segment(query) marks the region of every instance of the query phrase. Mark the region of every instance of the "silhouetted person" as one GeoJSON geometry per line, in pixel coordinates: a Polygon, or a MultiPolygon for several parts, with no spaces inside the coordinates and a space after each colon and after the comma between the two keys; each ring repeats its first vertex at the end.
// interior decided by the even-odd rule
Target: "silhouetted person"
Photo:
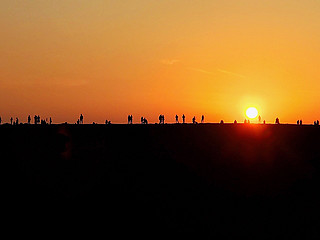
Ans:
{"type": "Polygon", "coordinates": [[[80,120],[78,118],[77,122],[78,126],[80,124],[80,120]]]}
{"type": "Polygon", "coordinates": [[[132,124],[133,118],[133,116],[132,115],[128,115],[128,124],[132,124]]]}
{"type": "Polygon", "coordinates": [[[201,119],[201,123],[204,123],[204,115],[202,115],[201,119]]]}
{"type": "Polygon", "coordinates": [[[277,117],[275,121],[275,124],[280,124],[279,118],[277,117]]]}
{"type": "Polygon", "coordinates": [[[300,120],[297,120],[297,125],[301,124],[300,123],[300,120]]]}
{"type": "Polygon", "coordinates": [[[1,116],[0,119],[0,126],[2,122],[1,116]]]}
{"type": "Polygon", "coordinates": [[[192,123],[195,124],[196,122],[196,120],[195,115],[192,119],[192,123]]]}
{"type": "Polygon", "coordinates": [[[159,124],[164,124],[164,115],[159,115],[159,124]]]}
{"type": "Polygon", "coordinates": [[[263,124],[266,124],[266,121],[264,119],[263,124]]]}
{"type": "Polygon", "coordinates": [[[258,118],[260,124],[261,121],[261,117],[260,114],[258,118]]]}
{"type": "Polygon", "coordinates": [[[220,124],[224,124],[224,121],[222,120],[221,119],[220,124]]]}
{"type": "Polygon", "coordinates": [[[237,120],[234,120],[234,124],[237,124],[237,120]]]}
{"type": "Polygon", "coordinates": [[[185,122],[185,115],[183,113],[182,118],[184,124],[185,122]]]}
{"type": "Polygon", "coordinates": [[[29,125],[31,122],[31,116],[29,114],[27,119],[28,123],[29,125]]]}
{"type": "Polygon", "coordinates": [[[179,123],[178,116],[177,114],[175,117],[175,118],[177,125],[179,123]]]}
{"type": "Polygon", "coordinates": [[[19,121],[17,117],[16,120],[16,125],[18,125],[19,121]]]}
{"type": "Polygon", "coordinates": [[[80,118],[80,124],[83,124],[83,115],[81,113],[80,118]]]}
{"type": "Polygon", "coordinates": [[[11,116],[10,120],[12,126],[13,123],[13,118],[11,116]]]}
{"type": "Polygon", "coordinates": [[[300,120],[299,124],[302,125],[302,120],[300,120]]]}
{"type": "Polygon", "coordinates": [[[246,121],[249,123],[247,124],[250,124],[250,120],[246,121]]]}
{"type": "Polygon", "coordinates": [[[317,120],[317,124],[319,127],[319,120],[317,120]]]}
{"type": "Polygon", "coordinates": [[[52,118],[50,116],[49,122],[50,120],[50,126],[52,123],[52,118]]]}
{"type": "Polygon", "coordinates": [[[145,118],[141,117],[141,124],[144,124],[144,119],[145,118]]]}
{"type": "Polygon", "coordinates": [[[244,123],[245,124],[247,124],[247,120],[245,118],[244,123]]]}

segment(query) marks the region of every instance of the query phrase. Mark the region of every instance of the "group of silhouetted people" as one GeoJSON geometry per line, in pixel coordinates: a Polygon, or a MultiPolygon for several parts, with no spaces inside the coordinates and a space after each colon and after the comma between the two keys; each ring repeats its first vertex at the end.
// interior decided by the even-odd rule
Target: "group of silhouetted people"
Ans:
{"type": "MultiPolygon", "coordinates": [[[[35,115],[34,118],[34,124],[36,125],[41,123],[42,124],[48,124],[48,120],[43,119],[41,120],[39,115],[35,115]]],[[[17,117],[14,122],[14,120],[12,116],[10,119],[10,124],[13,125],[17,125],[19,124],[19,120],[17,117]]],[[[159,124],[164,124],[165,119],[164,115],[159,115],[159,124]]],[[[80,116],[78,120],[77,119],[77,124],[83,124],[83,120],[84,118],[82,114],[80,114],[80,116]]],[[[140,120],[141,124],[148,124],[148,120],[142,116],[140,120]]],[[[128,124],[132,124],[133,122],[133,117],[132,115],[128,115],[128,124]]],[[[179,116],[175,114],[175,123],[177,124],[181,123],[179,121],[179,116]]],[[[192,119],[192,124],[197,124],[196,118],[195,115],[192,119]]],[[[31,124],[31,117],[32,116],[28,115],[27,122],[29,124],[31,124]]],[[[316,120],[312,125],[319,126],[319,120],[316,120]]],[[[185,123],[186,118],[184,114],[182,116],[182,123],[185,123]]],[[[243,124],[250,124],[250,120],[245,119],[243,124]]],[[[297,121],[297,125],[304,125],[301,123],[303,123],[301,119],[297,121]]],[[[278,117],[275,120],[275,124],[280,124],[280,121],[278,117]]],[[[202,115],[201,118],[201,123],[204,123],[204,115],[202,115]]],[[[111,124],[111,121],[106,120],[104,124],[111,124]]],[[[52,119],[50,116],[49,123],[50,124],[52,124],[52,119]]],[[[0,116],[0,126],[2,123],[2,119],[0,116]]],[[[223,119],[222,121],[221,119],[220,124],[224,124],[224,123],[223,119]]],[[[235,119],[234,124],[235,124],[239,123],[235,119]]],[[[261,118],[259,115],[259,122],[261,122],[261,118]]],[[[263,124],[266,124],[266,121],[264,119],[263,124]]]]}
{"type": "Polygon", "coordinates": [[[148,124],[148,120],[146,118],[142,117],[141,118],[141,124],[148,124]]]}
{"type": "Polygon", "coordinates": [[[84,118],[82,114],[80,114],[80,116],[78,120],[77,119],[77,124],[83,124],[83,120],[84,118]]]}

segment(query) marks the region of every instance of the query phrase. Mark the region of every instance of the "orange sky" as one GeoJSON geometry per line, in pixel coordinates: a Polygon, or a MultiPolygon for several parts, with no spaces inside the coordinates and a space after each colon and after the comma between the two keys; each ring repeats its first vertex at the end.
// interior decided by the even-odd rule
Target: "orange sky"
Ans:
{"type": "Polygon", "coordinates": [[[203,113],[209,122],[244,120],[246,107],[256,106],[262,118],[271,123],[278,116],[281,122],[295,123],[297,119],[303,119],[304,123],[311,123],[320,117],[320,0],[232,0],[224,1],[208,0],[196,1],[174,0],[39,0],[2,0],[0,4],[0,115],[5,123],[12,115],[25,122],[28,115],[38,114],[43,117],[52,116],[54,122],[75,122],[82,112],[86,122],[103,122],[107,119],[115,123],[125,123],[128,114],[132,114],[136,123],[142,115],[152,122],[157,121],[159,113],[165,114],[167,120],[173,122],[175,114],[186,114],[188,122],[195,115],[198,121],[203,113]]]}

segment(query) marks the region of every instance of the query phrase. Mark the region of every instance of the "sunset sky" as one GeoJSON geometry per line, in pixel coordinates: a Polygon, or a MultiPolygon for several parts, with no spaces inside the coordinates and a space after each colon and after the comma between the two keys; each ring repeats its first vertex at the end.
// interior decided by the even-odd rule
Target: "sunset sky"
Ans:
{"type": "Polygon", "coordinates": [[[85,123],[102,123],[107,119],[115,123],[126,123],[128,114],[132,114],[135,122],[139,122],[142,115],[152,122],[158,121],[158,114],[164,114],[167,122],[173,122],[175,114],[185,114],[189,123],[195,114],[198,121],[203,113],[207,122],[232,122],[236,119],[242,123],[245,118],[245,110],[252,106],[257,108],[262,118],[271,123],[279,116],[281,122],[295,123],[297,119],[302,119],[305,124],[320,118],[320,0],[202,0],[196,1],[176,0],[0,0],[0,114],[3,122],[8,122],[11,116],[25,122],[28,115],[38,114],[42,117],[52,117],[55,123],[66,122],[74,123],[82,112],[85,123]]]}

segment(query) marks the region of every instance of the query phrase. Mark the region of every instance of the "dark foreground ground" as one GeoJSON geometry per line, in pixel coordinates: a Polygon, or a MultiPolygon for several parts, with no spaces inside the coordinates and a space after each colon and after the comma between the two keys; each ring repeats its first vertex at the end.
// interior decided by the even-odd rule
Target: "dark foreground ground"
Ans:
{"type": "Polygon", "coordinates": [[[76,235],[88,230],[91,235],[98,233],[108,236],[112,233],[120,236],[148,236],[152,239],[159,236],[172,237],[236,237],[245,236],[250,238],[267,239],[271,236],[286,239],[298,238],[306,239],[319,237],[320,189],[320,128],[315,126],[265,125],[224,125],[205,124],[195,125],[66,125],[36,126],[32,125],[0,126],[2,175],[5,176],[2,198],[7,200],[2,205],[5,209],[8,226],[14,226],[17,231],[39,231],[47,228],[47,235],[64,230],[73,231],[76,235]]]}

